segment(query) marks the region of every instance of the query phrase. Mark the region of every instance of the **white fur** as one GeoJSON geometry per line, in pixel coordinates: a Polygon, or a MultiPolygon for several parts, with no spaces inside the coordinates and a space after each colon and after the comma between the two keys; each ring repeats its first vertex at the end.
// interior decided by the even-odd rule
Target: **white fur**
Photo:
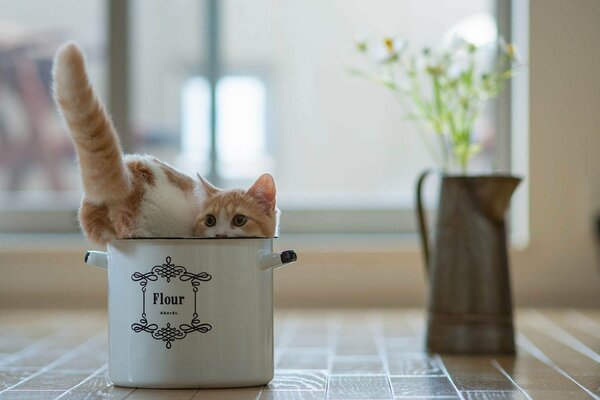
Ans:
{"type": "Polygon", "coordinates": [[[154,237],[191,237],[195,223],[203,198],[199,198],[199,192],[194,190],[194,194],[186,193],[179,188],[170,183],[166,175],[160,166],[147,157],[134,155],[129,155],[125,159],[135,159],[141,161],[152,170],[155,178],[154,186],[146,186],[146,191],[142,203],[138,223],[137,236],[154,237]]]}

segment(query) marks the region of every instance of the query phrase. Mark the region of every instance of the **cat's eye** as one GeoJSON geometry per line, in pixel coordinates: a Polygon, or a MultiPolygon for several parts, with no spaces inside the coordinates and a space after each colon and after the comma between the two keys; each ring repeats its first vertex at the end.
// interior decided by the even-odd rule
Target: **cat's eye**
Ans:
{"type": "Polygon", "coordinates": [[[212,214],[211,216],[210,214],[205,217],[204,222],[207,227],[212,227],[216,225],[216,219],[212,214]]]}
{"type": "Polygon", "coordinates": [[[246,216],[239,214],[238,214],[234,216],[233,221],[232,221],[235,226],[240,227],[246,224],[248,218],[246,216]]]}

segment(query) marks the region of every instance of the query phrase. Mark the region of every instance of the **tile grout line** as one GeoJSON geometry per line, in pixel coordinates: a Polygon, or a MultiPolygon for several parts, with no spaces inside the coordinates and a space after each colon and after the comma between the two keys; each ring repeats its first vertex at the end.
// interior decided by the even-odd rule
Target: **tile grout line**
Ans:
{"type": "MultiPolygon", "coordinates": [[[[417,336],[423,339],[425,333],[423,330],[418,328],[422,328],[414,317],[415,317],[413,314],[413,318],[409,318],[407,324],[411,332],[414,336],[417,336]]],[[[419,318],[423,318],[425,317],[421,314],[419,318]]]]}
{"type": "Polygon", "coordinates": [[[388,356],[385,344],[385,337],[382,320],[383,317],[380,315],[372,315],[368,317],[369,330],[373,341],[377,350],[377,355],[379,360],[383,365],[385,374],[388,376],[390,375],[388,356]]]}
{"type": "Polygon", "coordinates": [[[544,334],[574,350],[600,364],[600,355],[592,349],[580,341],[557,324],[537,310],[534,310],[541,322],[550,328],[552,328],[551,333],[534,328],[544,334]]]}
{"type": "Polygon", "coordinates": [[[336,356],[335,352],[339,339],[341,327],[341,324],[339,320],[334,318],[328,318],[326,325],[326,336],[328,343],[327,359],[326,382],[325,387],[324,398],[328,398],[329,396],[330,383],[331,379],[334,361],[336,356]]]}
{"type": "Polygon", "coordinates": [[[429,374],[422,374],[413,375],[407,374],[400,374],[396,375],[390,375],[390,377],[399,378],[437,378],[446,377],[446,375],[444,374],[439,374],[435,375],[429,374]]]}
{"type": "MultiPolygon", "coordinates": [[[[532,319],[527,318],[526,326],[531,329],[530,333],[535,339],[538,334],[545,351],[554,357],[549,357],[527,337],[519,332],[520,345],[525,354],[529,353],[548,367],[566,378],[593,398],[600,399],[598,396],[580,384],[564,370],[559,367],[554,361],[560,363],[564,360],[560,355],[556,356],[552,350],[553,340],[565,346],[564,350],[569,352],[573,356],[578,356],[580,360],[587,360],[590,356],[575,348],[570,340],[577,342],[597,355],[593,345],[588,347],[586,338],[583,334],[588,330],[592,336],[600,338],[594,328],[600,324],[593,319],[588,317],[584,314],[576,315],[580,311],[572,310],[573,314],[561,314],[555,318],[553,313],[549,317],[535,310],[539,315],[534,314],[532,319]],[[544,336],[552,339],[546,343],[544,336]],[[583,338],[584,342],[580,341],[578,337],[583,338]],[[560,332],[556,330],[562,330],[563,337],[560,332]]],[[[392,397],[395,395],[391,383],[391,376],[389,372],[389,363],[387,349],[387,335],[377,336],[378,328],[383,329],[384,325],[378,325],[379,319],[384,320],[389,316],[372,312],[366,319],[374,324],[370,329],[371,339],[376,345],[378,356],[361,356],[365,357],[379,357],[379,361],[388,365],[388,371],[383,373],[330,374],[334,361],[337,342],[342,343],[343,334],[341,322],[345,322],[342,317],[335,320],[335,332],[330,332],[331,337],[328,344],[329,348],[327,354],[331,355],[328,361],[327,380],[325,386],[324,395],[327,396],[330,386],[330,376],[363,376],[367,375],[386,376],[392,397]],[[380,348],[382,342],[384,347],[380,348]]],[[[9,390],[14,393],[20,390],[14,388],[28,380],[50,371],[50,374],[54,371],[62,372],[60,365],[66,366],[79,357],[93,352],[93,349],[99,348],[100,344],[97,339],[97,334],[70,349],[65,349],[62,355],[45,366],[30,369],[35,373],[9,388],[0,391],[2,393],[9,390]],[[96,342],[92,343],[96,338],[96,342]]],[[[459,391],[440,354],[429,354],[442,370],[443,375],[428,375],[424,376],[404,375],[394,375],[399,377],[408,376],[415,378],[431,376],[448,379],[456,391],[454,395],[462,399],[468,398],[470,392],[482,393],[478,390],[467,390],[459,391]]],[[[95,371],[89,368],[78,371],[84,379],[69,389],[49,390],[23,389],[25,391],[39,391],[60,392],[62,393],[49,393],[57,399],[62,399],[67,393],[74,394],[73,390],[101,373],[106,367],[106,363],[95,371]]],[[[52,337],[57,338],[64,329],[60,329],[27,345],[9,356],[17,356],[13,358],[19,361],[20,357],[16,355],[21,353],[31,346],[36,345],[21,356],[37,355],[37,351],[44,350],[49,347],[45,345],[48,341],[52,345],[52,337]]],[[[491,360],[492,366],[504,375],[519,390],[530,400],[531,396],[509,375],[510,368],[506,371],[500,363],[501,359],[494,359],[491,360]]],[[[75,340],[79,341],[85,338],[83,331],[62,338],[68,340],[75,340]]],[[[259,400],[264,392],[268,396],[268,386],[257,387],[255,400],[259,400]]],[[[292,392],[321,392],[317,389],[309,390],[293,390],[277,390],[292,392]]],[[[195,390],[189,397],[195,399],[198,395],[202,396],[202,390],[195,390]]],[[[120,394],[128,399],[138,389],[134,389],[128,393],[120,394]]],[[[322,369],[298,369],[296,371],[325,371],[322,369]]],[[[501,390],[489,390],[483,392],[506,392],[501,390]]],[[[447,398],[440,395],[435,395],[430,398],[447,398]]],[[[411,337],[417,336],[414,332],[410,332],[411,337]]],[[[575,386],[574,391],[581,393],[575,386]]],[[[407,318],[404,314],[398,318],[407,318]]],[[[297,321],[296,325],[300,326],[301,322],[297,321]]],[[[577,370],[569,370],[575,374],[577,370]]],[[[332,324],[327,324],[330,329],[332,324]]],[[[409,326],[409,331],[414,330],[409,326]]],[[[295,321],[291,321],[293,327],[295,321]]],[[[284,339],[289,341],[289,337],[284,339]]],[[[291,369],[286,371],[295,371],[291,369]]]]}
{"type": "Polygon", "coordinates": [[[373,315],[369,315],[367,320],[369,325],[369,330],[372,336],[372,339],[375,344],[380,360],[384,368],[387,384],[392,398],[395,398],[395,394],[393,388],[390,377],[389,363],[387,349],[385,345],[385,331],[383,323],[383,317],[380,313],[373,315]]]}
{"type": "Polygon", "coordinates": [[[450,375],[440,355],[436,353],[435,358],[438,362],[438,364],[444,373],[446,377],[450,382],[456,391],[458,395],[461,400],[465,400],[462,394],[458,389],[450,375]]]}
{"type": "Polygon", "coordinates": [[[580,322],[579,327],[580,325],[582,331],[596,338],[600,339],[600,323],[579,311],[575,309],[570,310],[570,315],[569,319],[574,319],[580,322]],[[598,327],[595,329],[588,328],[590,324],[598,327]],[[586,324],[583,324],[585,320],[586,324]]]}
{"type": "MultiPolygon", "coordinates": [[[[276,367],[280,360],[290,347],[293,337],[297,334],[299,329],[301,316],[292,316],[285,318],[281,332],[282,339],[277,347],[282,350],[278,356],[278,360],[275,365],[276,367]]],[[[317,368],[305,369],[299,368],[287,369],[283,369],[275,367],[275,371],[317,371],[321,372],[324,371],[327,379],[325,390],[326,393],[329,381],[329,374],[328,372],[331,368],[331,363],[333,362],[333,358],[330,354],[335,346],[335,343],[330,346],[330,336],[337,335],[337,321],[333,321],[328,318],[326,323],[327,350],[327,369],[317,368]],[[336,325],[332,328],[330,325],[336,325]]],[[[261,387],[255,400],[258,400],[266,389],[268,389],[268,384],[261,387]]],[[[294,391],[298,390],[280,390],[277,392],[294,391]]],[[[314,390],[302,390],[305,391],[316,391],[314,390]]]]}
{"type": "Polygon", "coordinates": [[[546,355],[532,342],[521,332],[518,335],[519,345],[534,357],[541,361],[545,364],[551,367],[565,377],[573,382],[593,398],[597,400],[600,400],[600,397],[596,395],[589,390],[572,377],[565,371],[556,364],[546,355]]]}
{"type": "MultiPolygon", "coordinates": [[[[291,325],[289,322],[289,317],[282,322],[283,326],[281,329],[281,337],[280,341],[276,347],[275,344],[275,330],[273,329],[273,334],[274,350],[279,347],[279,350],[276,358],[274,354],[274,369],[278,365],[285,351],[289,346],[291,334],[290,331],[292,330],[291,325]]],[[[273,327],[276,325],[273,322],[273,327]]]]}
{"type": "Polygon", "coordinates": [[[342,322],[340,322],[340,319],[335,318],[331,318],[327,323],[327,345],[328,349],[327,354],[327,374],[328,376],[332,375],[333,368],[334,362],[337,356],[336,353],[336,349],[339,343],[340,333],[342,329],[342,322]]]}
{"type": "Polygon", "coordinates": [[[413,375],[390,375],[383,372],[376,373],[368,372],[357,372],[355,373],[335,373],[330,376],[337,377],[374,377],[387,376],[390,378],[413,378],[417,379],[424,378],[443,378],[447,375],[417,375],[419,374],[413,375]]]}
{"type": "Polygon", "coordinates": [[[23,357],[29,355],[34,350],[42,344],[56,337],[60,337],[60,333],[65,332],[70,332],[70,328],[64,328],[56,331],[47,335],[40,339],[26,346],[20,350],[12,354],[4,359],[0,363],[0,367],[5,367],[7,363],[18,360],[23,357]]]}
{"type": "Polygon", "coordinates": [[[518,384],[498,362],[496,359],[492,359],[491,364],[498,370],[515,386],[525,395],[528,400],[533,400],[531,396],[518,384]]]}
{"type": "Polygon", "coordinates": [[[29,392],[41,392],[45,393],[52,392],[57,392],[62,393],[65,391],[61,389],[28,389],[20,390],[16,389],[18,390],[11,390],[10,393],[29,392]]]}
{"type": "Polygon", "coordinates": [[[133,390],[126,395],[122,400],[124,400],[131,396],[134,393],[138,390],[138,388],[134,388],[134,390],[133,390]]]}
{"type": "Polygon", "coordinates": [[[105,333],[103,332],[92,337],[83,343],[74,348],[67,352],[57,359],[51,363],[40,369],[35,373],[31,375],[17,383],[0,391],[0,394],[13,388],[23,383],[48,371],[55,367],[79,354],[83,351],[93,347],[94,343],[105,336],[105,333]]]}
{"type": "MultiPolygon", "coordinates": [[[[276,392],[299,393],[297,392],[304,393],[316,393],[325,392],[325,389],[305,389],[301,388],[301,389],[294,388],[282,389],[275,388],[273,389],[268,389],[272,392],[276,392]]],[[[226,390],[229,388],[215,388],[213,389],[206,389],[209,390],[226,390]]],[[[260,388],[266,388],[266,386],[264,386],[260,388]]]]}
{"type": "Polygon", "coordinates": [[[86,382],[90,380],[98,375],[102,372],[106,370],[107,366],[107,362],[100,367],[94,371],[87,377],[86,378],[55,398],[54,400],[58,400],[59,399],[86,382]]]}
{"type": "MultiPolygon", "coordinates": [[[[331,374],[331,376],[338,377],[359,377],[388,376],[393,376],[384,372],[375,373],[371,372],[358,372],[356,373],[335,373],[331,374]]],[[[400,375],[393,375],[394,378],[395,377],[411,377],[418,378],[422,376],[420,375],[408,375],[404,376],[400,375]]],[[[444,377],[444,375],[440,375],[438,376],[424,376],[427,377],[444,377]]]]}

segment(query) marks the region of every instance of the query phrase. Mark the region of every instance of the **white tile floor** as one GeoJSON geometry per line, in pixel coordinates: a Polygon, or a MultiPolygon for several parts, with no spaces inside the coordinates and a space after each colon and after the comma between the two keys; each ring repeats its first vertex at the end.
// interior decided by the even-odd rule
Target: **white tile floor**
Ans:
{"type": "Polygon", "coordinates": [[[275,328],[276,346],[275,352],[276,376],[268,386],[230,390],[148,390],[113,387],[106,377],[106,315],[102,312],[92,312],[0,311],[0,399],[229,399],[233,400],[280,399],[511,399],[600,399],[600,312],[567,310],[559,311],[524,310],[518,314],[518,335],[519,351],[517,357],[467,357],[427,354],[422,351],[423,315],[417,310],[299,310],[277,312],[275,328]]]}

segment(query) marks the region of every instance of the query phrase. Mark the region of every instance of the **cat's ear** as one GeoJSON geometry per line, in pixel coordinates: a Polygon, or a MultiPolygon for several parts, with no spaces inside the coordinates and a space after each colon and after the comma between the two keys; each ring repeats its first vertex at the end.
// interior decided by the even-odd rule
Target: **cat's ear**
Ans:
{"type": "Polygon", "coordinates": [[[200,190],[202,191],[205,196],[209,197],[214,195],[221,191],[222,190],[212,185],[209,181],[205,179],[199,174],[197,174],[198,179],[200,183],[200,190]]]}
{"type": "Polygon", "coordinates": [[[269,211],[275,210],[276,204],[276,189],[274,179],[271,174],[265,173],[259,177],[256,181],[245,193],[253,197],[261,203],[269,211]]]}

